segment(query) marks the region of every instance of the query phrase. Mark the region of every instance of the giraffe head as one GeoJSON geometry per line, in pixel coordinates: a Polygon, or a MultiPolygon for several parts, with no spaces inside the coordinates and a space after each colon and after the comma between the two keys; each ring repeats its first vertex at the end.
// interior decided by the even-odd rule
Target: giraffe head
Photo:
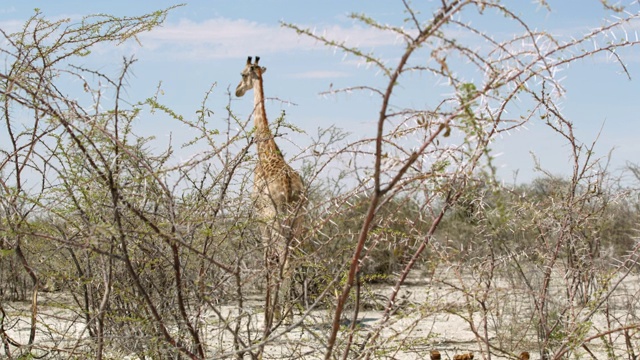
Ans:
{"type": "Polygon", "coordinates": [[[258,64],[260,57],[256,56],[255,63],[252,63],[252,57],[248,57],[247,62],[245,67],[241,73],[242,78],[239,84],[236,89],[236,93],[235,93],[237,97],[242,97],[248,90],[253,89],[255,83],[259,81],[261,77],[267,70],[265,67],[260,67],[258,64]]]}

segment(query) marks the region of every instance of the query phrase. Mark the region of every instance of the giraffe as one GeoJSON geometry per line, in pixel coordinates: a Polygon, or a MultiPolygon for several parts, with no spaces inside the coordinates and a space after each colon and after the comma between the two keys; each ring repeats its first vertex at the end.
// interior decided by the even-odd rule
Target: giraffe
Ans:
{"type": "Polygon", "coordinates": [[[265,260],[267,268],[267,286],[265,320],[268,329],[274,320],[279,321],[287,317],[292,318],[292,309],[288,307],[291,295],[291,287],[293,272],[290,263],[290,249],[294,248],[299,238],[302,219],[302,209],[305,203],[304,188],[301,177],[285,160],[269,127],[265,109],[263,78],[266,68],[258,65],[260,58],[256,56],[254,64],[249,56],[246,65],[241,74],[242,78],[234,93],[240,98],[249,90],[254,90],[254,106],[253,113],[255,130],[254,138],[257,148],[258,160],[254,173],[253,197],[256,211],[262,223],[262,239],[265,252],[265,260]]]}

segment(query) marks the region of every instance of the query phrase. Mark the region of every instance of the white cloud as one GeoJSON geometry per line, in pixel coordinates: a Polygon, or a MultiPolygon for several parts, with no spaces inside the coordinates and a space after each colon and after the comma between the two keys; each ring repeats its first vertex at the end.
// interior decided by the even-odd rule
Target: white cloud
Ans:
{"type": "Polygon", "coordinates": [[[4,21],[0,21],[0,29],[2,29],[5,33],[10,34],[15,32],[19,32],[24,27],[25,21],[19,20],[6,20],[4,21]]]}
{"type": "MultiPolygon", "coordinates": [[[[268,25],[241,19],[236,20],[221,18],[217,18],[200,22],[196,22],[183,19],[176,23],[169,23],[139,37],[144,47],[160,53],[169,53],[173,56],[182,59],[198,59],[202,60],[211,59],[244,57],[248,54],[269,54],[283,52],[312,50],[321,47],[318,42],[306,36],[296,34],[293,30],[283,28],[278,25],[268,25]]],[[[397,36],[385,33],[375,29],[359,27],[344,27],[336,25],[332,25],[325,28],[319,28],[314,31],[318,34],[337,41],[346,41],[349,45],[367,48],[397,44],[398,40],[397,36]]]]}
{"type": "Polygon", "coordinates": [[[336,71],[324,71],[321,70],[317,71],[311,71],[291,74],[290,76],[293,78],[306,79],[314,79],[335,78],[341,78],[350,76],[350,74],[346,72],[336,71]]]}
{"type": "Polygon", "coordinates": [[[16,10],[15,6],[12,6],[8,7],[0,7],[0,14],[9,14],[16,13],[17,10],[16,10]]]}

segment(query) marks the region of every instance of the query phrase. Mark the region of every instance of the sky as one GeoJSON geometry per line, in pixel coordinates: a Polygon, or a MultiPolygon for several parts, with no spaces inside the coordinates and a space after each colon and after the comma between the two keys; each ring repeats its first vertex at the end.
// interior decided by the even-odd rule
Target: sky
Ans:
{"type": "MultiPolygon", "coordinates": [[[[370,94],[361,93],[333,96],[320,95],[329,89],[367,84],[380,85],[383,78],[370,67],[281,26],[281,21],[314,29],[318,33],[380,54],[392,63],[404,47],[397,37],[382,35],[350,19],[349,13],[364,13],[382,23],[400,24],[405,15],[401,0],[302,1],[292,0],[248,0],[186,1],[184,5],[171,10],[163,26],[140,36],[140,44],[130,42],[115,48],[100,47],[85,61],[107,72],[117,73],[122,56],[137,58],[127,91],[132,102],[151,97],[161,81],[163,91],[160,101],[182,115],[194,117],[206,92],[215,84],[208,108],[215,112],[213,121],[223,121],[228,98],[226,91],[235,89],[247,56],[261,55],[261,64],[269,69],[265,76],[265,97],[285,100],[269,102],[267,110],[272,120],[284,109],[287,113],[287,120],[311,135],[316,134],[319,127],[337,126],[351,133],[350,139],[373,136],[378,104],[370,94]]],[[[610,170],[622,170],[628,162],[640,164],[640,47],[620,52],[631,78],[627,77],[620,65],[601,57],[577,61],[562,73],[566,94],[561,101],[564,114],[574,122],[577,137],[588,144],[597,139],[596,156],[607,156],[613,148],[610,170]]],[[[539,121],[533,121],[524,128],[501,137],[492,144],[499,176],[506,181],[528,181],[540,175],[533,170],[532,151],[540,159],[542,167],[557,175],[569,175],[568,148],[561,138],[551,132],[539,121]]],[[[119,16],[139,15],[180,4],[175,1],[110,1],[60,0],[55,1],[5,0],[0,5],[0,28],[16,32],[38,7],[43,15],[51,19],[64,18],[79,19],[89,14],[104,13],[119,16]]],[[[503,4],[509,5],[534,28],[566,36],[585,33],[611,19],[611,14],[604,11],[598,0],[548,0],[551,12],[528,0],[504,0],[503,4]]],[[[184,127],[170,121],[149,120],[143,113],[138,125],[143,132],[165,139],[170,132],[175,140],[186,136],[184,127]]],[[[510,23],[498,19],[470,14],[466,20],[499,37],[508,37],[521,32],[510,23]]],[[[408,104],[424,105],[424,93],[441,91],[435,84],[425,84],[426,78],[409,79],[403,89],[408,104]]],[[[233,106],[240,116],[249,117],[253,98],[248,99],[233,99],[233,106]]],[[[441,1],[412,1],[425,14],[431,14],[441,1]]],[[[289,146],[305,147],[303,135],[290,134],[289,146]]],[[[634,12],[640,12],[639,1],[621,0],[634,12]]],[[[632,37],[640,28],[637,20],[628,29],[632,37]]]]}

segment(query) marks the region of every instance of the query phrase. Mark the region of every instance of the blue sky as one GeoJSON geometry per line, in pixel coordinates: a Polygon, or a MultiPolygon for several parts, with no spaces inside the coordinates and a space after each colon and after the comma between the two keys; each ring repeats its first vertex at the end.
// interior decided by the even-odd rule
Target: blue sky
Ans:
{"type": "MultiPolygon", "coordinates": [[[[171,12],[164,26],[140,37],[142,47],[132,42],[116,48],[99,48],[86,62],[116,74],[122,55],[134,56],[138,59],[129,82],[128,96],[133,103],[151,96],[161,80],[164,93],[160,100],[181,114],[194,117],[205,93],[215,81],[217,85],[209,105],[216,113],[213,121],[225,119],[226,88],[234,89],[247,56],[260,54],[262,64],[268,68],[265,80],[266,96],[289,101],[296,105],[271,102],[267,110],[272,120],[285,108],[288,120],[312,135],[321,127],[338,126],[352,133],[351,139],[373,135],[377,103],[366,93],[326,97],[320,96],[331,84],[335,87],[380,83],[382,79],[372,70],[354,60],[281,27],[280,21],[298,24],[369,51],[373,50],[392,60],[402,50],[402,44],[392,37],[383,36],[356,23],[347,16],[351,12],[365,13],[383,23],[399,23],[403,17],[401,0],[348,1],[241,0],[207,1],[190,1],[171,12]]],[[[598,156],[604,156],[614,147],[612,170],[621,169],[627,161],[640,163],[640,48],[621,52],[633,80],[628,80],[620,66],[601,57],[578,61],[565,70],[563,84],[568,93],[562,102],[565,115],[574,121],[577,135],[584,143],[592,143],[602,127],[596,151],[598,156]]],[[[540,157],[543,166],[556,174],[568,174],[567,146],[539,121],[532,121],[526,128],[496,140],[492,147],[499,156],[495,162],[503,179],[510,181],[517,169],[519,181],[527,181],[534,177],[531,151],[540,157]]],[[[15,31],[38,8],[49,18],[69,17],[76,19],[89,14],[137,15],[178,4],[174,1],[68,1],[22,1],[3,1],[0,5],[0,27],[15,31]]],[[[506,0],[532,27],[567,36],[584,33],[602,24],[611,15],[604,12],[598,0],[550,0],[551,13],[528,0],[506,0]]],[[[178,124],[142,115],[138,125],[144,132],[164,139],[169,131],[176,138],[188,136],[178,124]]],[[[498,36],[511,37],[517,29],[510,23],[495,17],[480,17],[470,14],[467,20],[498,36]]],[[[439,88],[418,79],[410,79],[405,88],[406,94],[435,91],[439,88]]],[[[234,102],[234,108],[242,117],[251,113],[251,97],[234,102]]],[[[441,1],[415,1],[424,13],[430,13],[441,1]]],[[[306,147],[304,136],[289,140],[300,149],[306,147]]],[[[425,100],[418,96],[405,101],[422,105],[425,100]]],[[[640,29],[638,21],[628,26],[632,34],[640,29]]],[[[636,0],[631,11],[640,11],[636,0]]]]}

